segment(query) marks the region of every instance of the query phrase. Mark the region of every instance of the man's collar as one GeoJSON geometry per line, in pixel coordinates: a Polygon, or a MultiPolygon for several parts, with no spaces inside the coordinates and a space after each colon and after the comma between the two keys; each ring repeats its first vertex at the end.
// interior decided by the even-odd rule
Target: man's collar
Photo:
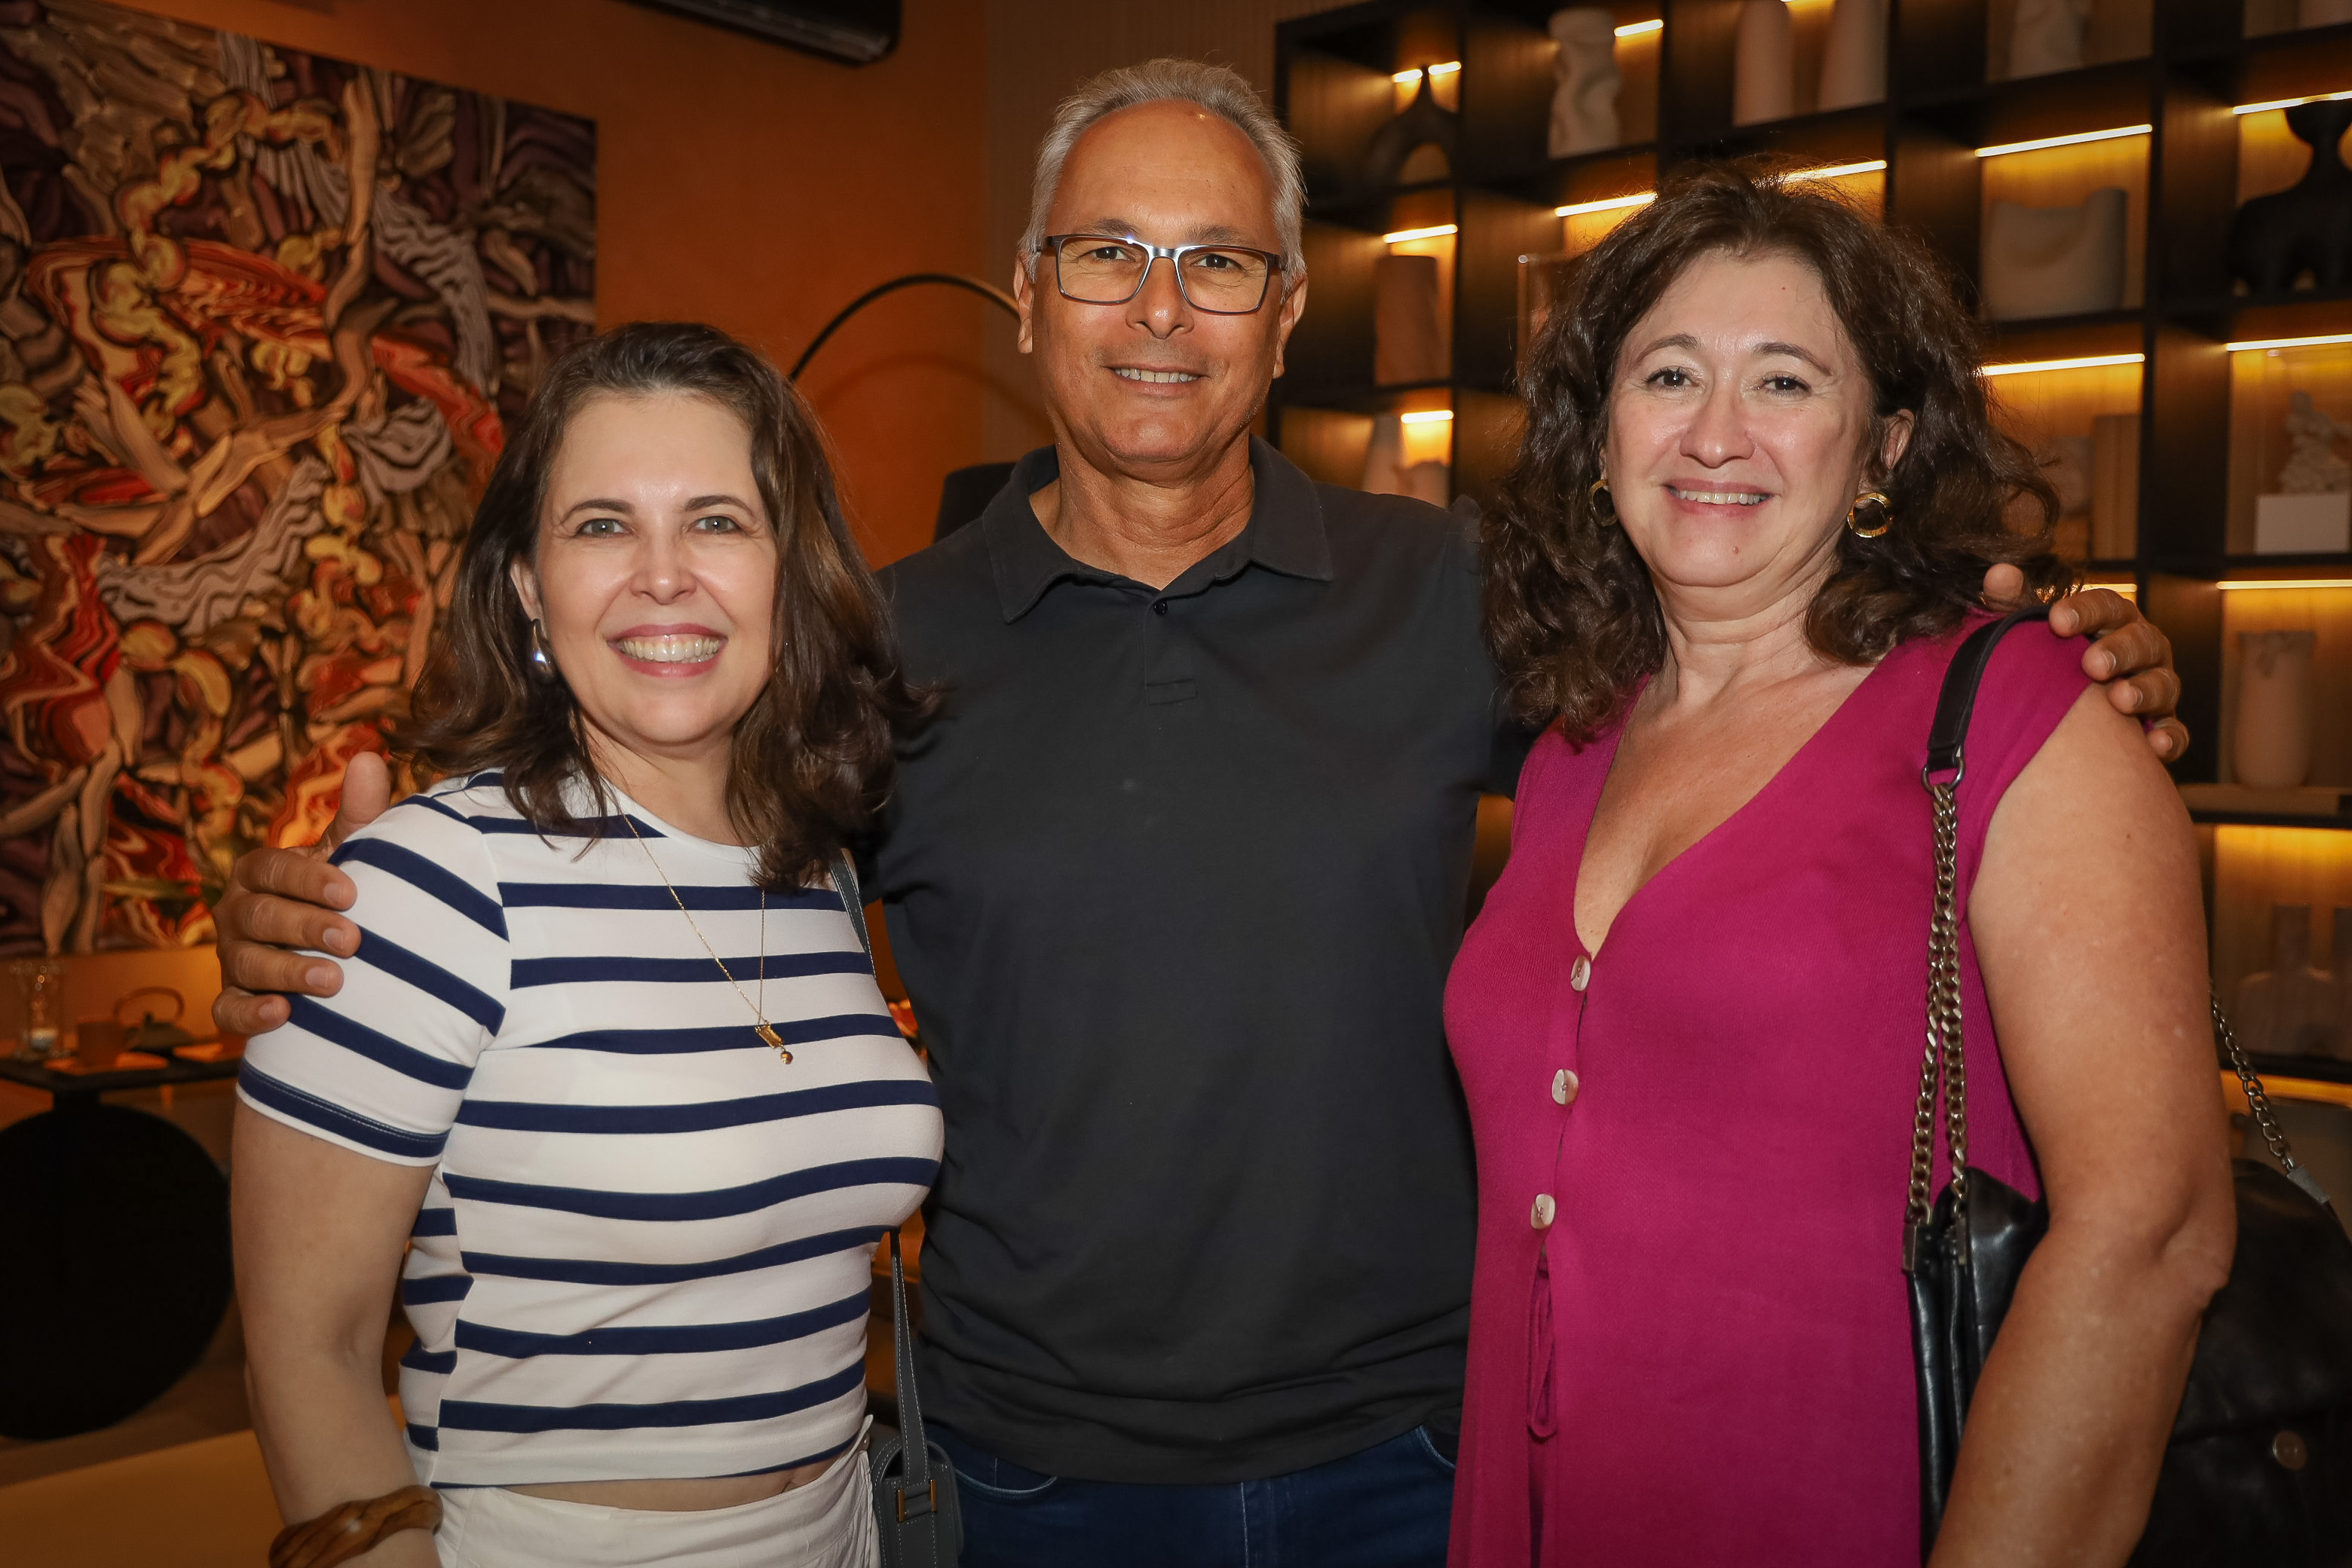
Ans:
{"type": "MultiPolygon", "coordinates": [[[[1313,480],[1276,449],[1254,436],[1249,442],[1255,497],[1251,518],[1239,536],[1186,572],[1173,588],[1198,577],[1194,588],[1233,577],[1252,563],[1294,577],[1328,582],[1333,573],[1320,503],[1313,480]]],[[[1051,446],[1031,452],[1016,462],[1011,481],[992,500],[980,519],[1007,624],[1025,616],[1055,583],[1066,579],[1108,583],[1118,580],[1114,574],[1077,562],[1054,541],[1035,517],[1028,498],[1059,476],[1058,451],[1051,446]]]]}

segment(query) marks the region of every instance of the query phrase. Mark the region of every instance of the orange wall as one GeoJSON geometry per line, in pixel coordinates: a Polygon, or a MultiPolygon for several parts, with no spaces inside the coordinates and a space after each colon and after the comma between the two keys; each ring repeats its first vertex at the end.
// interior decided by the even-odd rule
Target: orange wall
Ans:
{"type": "MultiPolygon", "coordinates": [[[[137,8],[378,67],[535,102],[597,121],[599,323],[659,317],[706,320],[755,342],[786,368],[834,311],[874,284],[911,270],[982,271],[986,184],[982,0],[908,0],[902,45],[882,63],[853,68],[619,0],[138,0],[137,8]]],[[[908,289],[871,307],[824,348],[803,385],[834,437],[855,516],[877,564],[928,543],[943,473],[981,459],[982,342],[1004,321],[995,308],[959,290],[908,289]]]]}

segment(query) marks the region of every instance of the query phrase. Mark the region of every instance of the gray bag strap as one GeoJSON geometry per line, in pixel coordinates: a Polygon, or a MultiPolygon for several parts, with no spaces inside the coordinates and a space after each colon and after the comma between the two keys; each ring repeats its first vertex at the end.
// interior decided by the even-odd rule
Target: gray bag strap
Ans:
{"type": "MultiPolygon", "coordinates": [[[[912,1330],[898,1232],[893,1229],[888,1237],[892,1283],[896,1398],[903,1470],[891,1483],[894,1494],[887,1509],[894,1518],[877,1520],[878,1524],[903,1524],[942,1513],[923,1424],[917,1388],[912,1330]]],[[[871,966],[873,947],[854,860],[845,852],[830,866],[830,880],[850,917],[871,966]]],[[[877,1515],[886,1507],[877,1492],[877,1515]]],[[[952,1546],[946,1560],[952,1561],[952,1546]]]]}
{"type": "Polygon", "coordinates": [[[865,907],[854,861],[845,851],[835,858],[828,871],[832,886],[842,900],[871,966],[874,957],[871,935],[866,921],[865,907]]]}

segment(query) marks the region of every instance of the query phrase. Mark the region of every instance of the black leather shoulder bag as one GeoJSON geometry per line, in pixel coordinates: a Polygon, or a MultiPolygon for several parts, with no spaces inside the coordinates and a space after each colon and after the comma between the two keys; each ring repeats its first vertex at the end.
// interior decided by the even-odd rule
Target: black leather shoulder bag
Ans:
{"type": "MultiPolygon", "coordinates": [[[[2210,1304],[2134,1568],[2338,1568],[2352,1563],[2352,1245],[2319,1184],[2294,1160],[2257,1079],[2216,1001],[2211,1009],[2219,1044],[2244,1088],[2254,1120],[2274,1161],[2234,1161],[2238,1232],[2232,1277],[2210,1304]]],[[[1926,1037],[1904,1246],[1917,1370],[1924,1560],[1933,1548],[1948,1495],[1969,1405],[2026,1261],[2048,1226],[2048,1207],[1969,1164],[1957,895],[1958,785],[1964,770],[1963,748],[1979,682],[2000,637],[2017,622],[2047,616],[2034,608],[1988,625],[1969,637],[1947,672],[1921,778],[1933,800],[1936,864],[1926,1037]],[[1939,1086],[1953,1180],[1929,1206],[1939,1086]]]]}
{"type": "MultiPolygon", "coordinates": [[[[925,1437],[916,1381],[913,1342],[898,1232],[890,1233],[898,1434],[874,1446],[869,1458],[871,1486],[882,1568],[955,1568],[961,1544],[960,1503],[953,1467],[943,1449],[925,1437]]],[[[831,868],[831,880],[842,899],[871,965],[873,952],[854,864],[844,855],[831,868]]]]}

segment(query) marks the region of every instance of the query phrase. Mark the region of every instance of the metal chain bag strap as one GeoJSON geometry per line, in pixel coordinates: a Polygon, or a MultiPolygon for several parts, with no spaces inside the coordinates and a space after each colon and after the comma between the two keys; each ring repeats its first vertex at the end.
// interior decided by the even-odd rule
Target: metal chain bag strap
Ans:
{"type": "MultiPolygon", "coordinates": [[[[874,1446],[868,1460],[882,1568],[955,1568],[961,1544],[960,1501],[952,1464],[940,1447],[926,1440],[916,1384],[913,1341],[898,1232],[890,1233],[898,1435],[874,1446]]],[[[835,861],[829,873],[871,964],[873,952],[855,867],[845,855],[835,861]]]]}
{"type": "MultiPolygon", "coordinates": [[[[2336,1568],[2352,1563],[2352,1245],[2321,1186],[2294,1161],[2263,1090],[2216,1001],[2212,1021],[2273,1161],[2233,1161],[2238,1230],[2232,1277],[2210,1303],[2134,1568],[2336,1568]]],[[[2028,1258],[2048,1227],[2048,1207],[1969,1164],[1957,888],[1958,787],[1976,689],[2000,637],[2020,621],[2047,616],[2035,608],[1985,626],[1966,640],[1943,683],[1922,778],[1933,800],[1936,869],[1926,1034],[1904,1244],[1917,1372],[1924,1561],[1938,1533],[1971,1397],[2028,1258]],[[1952,1181],[1929,1206],[1939,1086],[1952,1181]]]]}

